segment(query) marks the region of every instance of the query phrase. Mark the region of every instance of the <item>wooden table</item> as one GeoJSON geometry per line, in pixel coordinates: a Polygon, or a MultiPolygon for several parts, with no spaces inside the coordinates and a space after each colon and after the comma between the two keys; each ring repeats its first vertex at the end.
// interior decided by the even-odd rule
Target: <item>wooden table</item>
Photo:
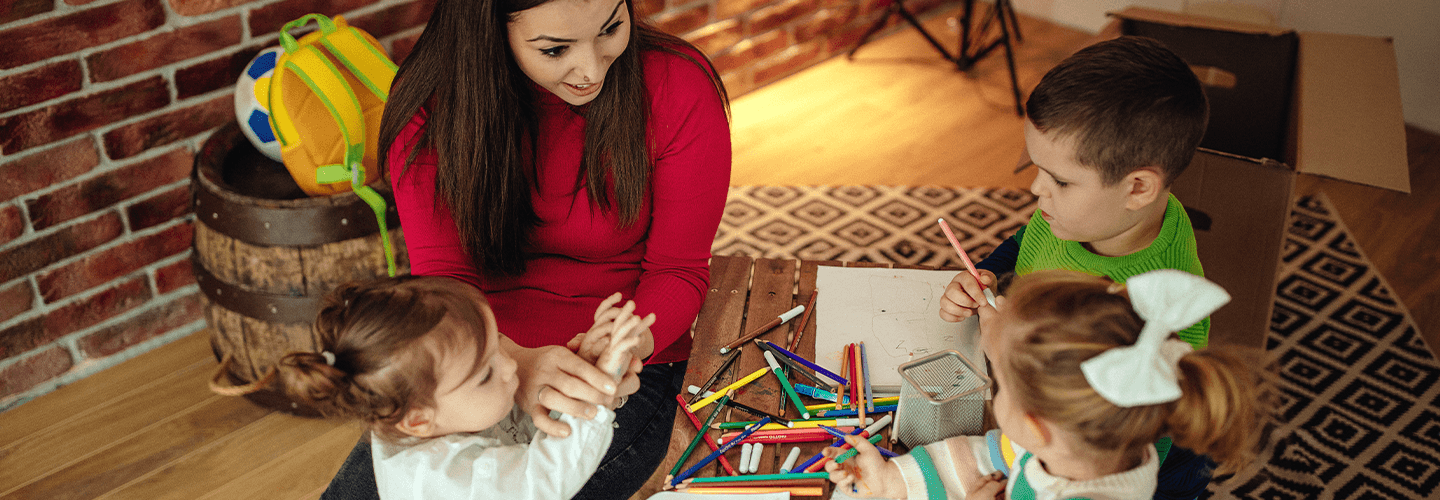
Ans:
{"type": "MultiPolygon", "coordinates": [[[[686,385],[702,386],[724,360],[718,349],[754,328],[799,305],[805,305],[815,290],[818,266],[932,269],[927,267],[895,266],[891,264],[829,261],[801,261],[785,259],[757,259],[735,256],[714,256],[711,261],[711,286],[694,327],[693,345],[685,381],[686,385]]],[[[647,483],[632,499],[644,499],[660,490],[664,479],[695,435],[694,425],[682,411],[677,410],[669,454],[647,483]]],[[[738,402],[774,414],[785,394],[774,376],[765,376],[748,385],[734,398],[738,402]]],[[[792,446],[801,446],[801,462],[829,444],[828,442],[766,445],[757,474],[777,473],[792,446]]],[[[739,358],[711,388],[722,387],[766,365],[762,352],[752,344],[745,344],[739,358]]],[[[808,359],[815,359],[815,319],[812,314],[796,352],[808,359]]],[[[793,329],[800,317],[757,337],[785,346],[789,345],[793,329]]],[[[758,419],[742,411],[727,408],[716,421],[748,421],[758,419]]],[[[711,452],[703,443],[687,459],[681,470],[694,464],[711,452]]],[[[726,474],[716,462],[701,469],[695,476],[712,476],[726,474]]],[[[797,410],[787,402],[785,418],[799,418],[797,410]]],[[[738,469],[738,446],[726,454],[738,469]]],[[[714,406],[708,406],[696,413],[703,420],[714,406]]]]}

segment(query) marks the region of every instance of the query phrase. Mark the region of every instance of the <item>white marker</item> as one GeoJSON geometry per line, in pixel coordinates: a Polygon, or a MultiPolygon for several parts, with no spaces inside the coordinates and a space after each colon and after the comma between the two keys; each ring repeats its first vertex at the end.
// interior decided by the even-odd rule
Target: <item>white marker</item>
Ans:
{"type": "Polygon", "coordinates": [[[784,462],[780,470],[780,473],[789,473],[791,469],[795,466],[801,452],[801,448],[797,446],[792,448],[788,456],[784,462]]]}

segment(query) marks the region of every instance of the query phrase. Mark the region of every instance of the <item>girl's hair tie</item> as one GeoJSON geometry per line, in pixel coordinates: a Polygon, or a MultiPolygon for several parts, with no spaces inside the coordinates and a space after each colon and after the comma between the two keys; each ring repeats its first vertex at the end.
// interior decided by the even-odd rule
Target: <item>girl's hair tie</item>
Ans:
{"type": "MultiPolygon", "coordinates": [[[[1145,323],[1134,345],[1112,348],[1081,363],[1081,369],[1090,385],[1106,400],[1120,407],[1130,407],[1159,404],[1177,400],[1181,396],[1177,368],[1180,358],[1194,349],[1186,342],[1170,338],[1172,333],[1188,327],[1200,321],[1232,299],[1220,286],[1201,277],[1177,270],[1165,269],[1152,271],[1131,277],[1126,285],[1118,285],[1130,290],[1129,298],[1134,310],[1145,323]]],[[[1108,291],[1115,293],[1115,284],[1108,291]]]]}

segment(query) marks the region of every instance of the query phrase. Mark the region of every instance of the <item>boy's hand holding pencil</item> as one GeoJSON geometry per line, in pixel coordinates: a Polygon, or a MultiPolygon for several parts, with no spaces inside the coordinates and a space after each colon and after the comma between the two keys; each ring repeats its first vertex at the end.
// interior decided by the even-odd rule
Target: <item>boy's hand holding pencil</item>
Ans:
{"type": "Polygon", "coordinates": [[[986,289],[994,286],[997,281],[996,276],[988,270],[976,269],[981,278],[978,282],[970,272],[959,272],[946,287],[940,303],[939,313],[942,319],[948,322],[957,322],[962,321],[976,314],[977,309],[983,304],[988,305],[987,300],[984,294],[986,289]]]}
{"type": "Polygon", "coordinates": [[[898,499],[907,498],[906,484],[898,466],[888,461],[870,441],[857,435],[846,435],[843,440],[858,454],[838,464],[834,459],[847,451],[837,447],[827,447],[821,451],[830,460],[823,466],[836,488],[854,497],[872,497],[898,499]]]}

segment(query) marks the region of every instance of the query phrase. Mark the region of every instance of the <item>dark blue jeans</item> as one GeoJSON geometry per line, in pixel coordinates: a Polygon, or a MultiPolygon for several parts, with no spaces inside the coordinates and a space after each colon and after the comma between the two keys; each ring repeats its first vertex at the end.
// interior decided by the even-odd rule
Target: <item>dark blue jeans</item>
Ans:
{"type": "MultiPolygon", "coordinates": [[[[644,484],[663,460],[667,452],[677,405],[675,397],[682,387],[688,363],[682,361],[668,364],[647,365],[639,375],[641,386],[637,392],[629,396],[625,405],[617,410],[615,435],[596,472],[574,499],[627,499],[644,484]]],[[[322,500],[380,500],[374,474],[369,433],[363,435],[321,497],[322,500]]]]}

